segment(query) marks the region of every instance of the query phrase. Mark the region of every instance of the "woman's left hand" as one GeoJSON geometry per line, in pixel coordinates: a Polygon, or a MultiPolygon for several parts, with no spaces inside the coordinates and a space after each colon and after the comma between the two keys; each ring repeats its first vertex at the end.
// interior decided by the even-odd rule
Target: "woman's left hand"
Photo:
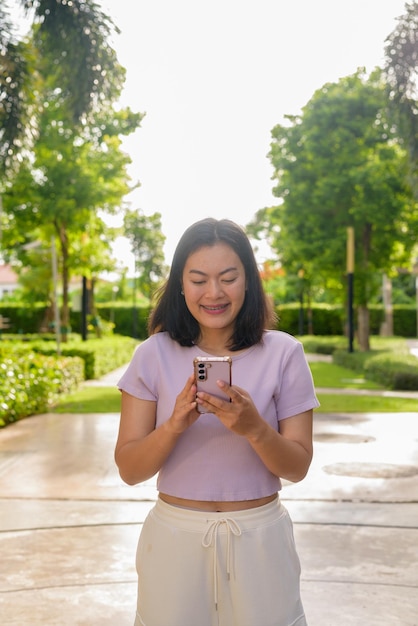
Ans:
{"type": "Polygon", "coordinates": [[[215,414],[222,423],[230,430],[239,435],[247,437],[252,437],[257,436],[258,432],[264,428],[266,424],[259,414],[248,392],[241,388],[236,386],[231,386],[222,381],[218,381],[217,383],[221,390],[230,397],[231,402],[225,401],[207,393],[203,392],[198,392],[197,397],[197,403],[209,412],[215,414]]]}

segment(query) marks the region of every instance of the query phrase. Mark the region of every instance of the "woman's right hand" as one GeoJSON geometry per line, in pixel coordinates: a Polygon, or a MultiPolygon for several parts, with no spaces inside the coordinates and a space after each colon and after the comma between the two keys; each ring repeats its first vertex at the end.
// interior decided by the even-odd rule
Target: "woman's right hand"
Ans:
{"type": "Polygon", "coordinates": [[[170,430],[171,433],[180,434],[196,422],[200,415],[196,408],[196,395],[197,389],[195,383],[195,378],[193,374],[187,379],[185,386],[176,399],[174,409],[172,414],[165,424],[166,428],[170,430]]]}

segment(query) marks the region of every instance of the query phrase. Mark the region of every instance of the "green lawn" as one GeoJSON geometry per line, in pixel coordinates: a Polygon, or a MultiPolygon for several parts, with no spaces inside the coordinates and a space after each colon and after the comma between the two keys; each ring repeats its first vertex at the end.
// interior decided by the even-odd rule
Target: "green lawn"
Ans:
{"type": "Polygon", "coordinates": [[[119,413],[120,409],[120,393],[118,389],[114,387],[84,387],[74,393],[64,396],[52,410],[50,411],[56,413],[119,413]]]}
{"type": "Polygon", "coordinates": [[[309,362],[316,387],[330,388],[380,389],[383,388],[376,383],[364,379],[362,373],[357,373],[345,368],[326,362],[309,362]]]}
{"type": "Polygon", "coordinates": [[[418,413],[418,400],[405,398],[393,398],[370,396],[353,396],[341,394],[332,395],[319,393],[318,396],[321,406],[316,410],[322,413],[386,413],[409,412],[418,413]]]}

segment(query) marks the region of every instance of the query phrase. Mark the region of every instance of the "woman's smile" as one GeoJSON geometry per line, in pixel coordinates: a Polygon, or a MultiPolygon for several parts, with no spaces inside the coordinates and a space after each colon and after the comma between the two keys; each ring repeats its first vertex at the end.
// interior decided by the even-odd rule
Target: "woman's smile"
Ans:
{"type": "Polygon", "coordinates": [[[220,314],[224,312],[225,312],[229,305],[228,304],[224,304],[222,305],[212,305],[214,306],[206,305],[201,305],[201,306],[204,310],[210,314],[220,314]]]}

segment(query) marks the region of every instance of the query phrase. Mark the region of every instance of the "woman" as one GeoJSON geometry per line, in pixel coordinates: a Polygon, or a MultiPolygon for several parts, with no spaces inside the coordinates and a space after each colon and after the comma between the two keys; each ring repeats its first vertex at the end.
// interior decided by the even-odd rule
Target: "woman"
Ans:
{"type": "Polygon", "coordinates": [[[121,419],[115,457],[122,479],[131,486],[157,475],[158,501],[146,519],[139,539],[137,555],[138,593],[137,626],[306,626],[299,590],[300,565],[294,546],[292,523],[277,495],[281,488],[280,478],[295,482],[304,479],[312,460],[312,413],[319,404],[315,396],[311,374],[300,343],[283,332],[267,330],[270,313],[251,246],[243,230],[232,221],[207,218],[189,227],[181,238],[175,252],[169,278],[161,292],[149,325],[150,337],[139,346],[118,386],[122,392],[121,419]],[[227,400],[198,391],[192,367],[195,356],[232,356],[232,383],[216,381],[227,400]]]}

